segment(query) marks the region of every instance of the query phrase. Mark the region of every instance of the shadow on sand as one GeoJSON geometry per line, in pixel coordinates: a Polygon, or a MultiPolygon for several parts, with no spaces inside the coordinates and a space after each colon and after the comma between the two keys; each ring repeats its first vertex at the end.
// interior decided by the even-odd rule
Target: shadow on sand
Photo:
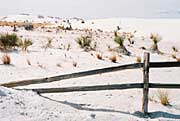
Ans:
{"type": "Polygon", "coordinates": [[[165,112],[159,111],[154,112],[150,112],[148,115],[144,115],[142,112],[138,111],[133,113],[127,112],[116,110],[111,109],[99,108],[94,108],[84,107],[86,106],[90,106],[90,104],[80,104],[74,103],[67,101],[61,101],[55,100],[45,96],[38,94],[42,97],[55,102],[67,105],[72,107],[73,108],[80,110],[89,111],[105,112],[118,113],[126,114],[134,116],[141,118],[149,118],[153,119],[158,118],[163,118],[176,119],[180,119],[180,113],[179,115],[165,112]]]}

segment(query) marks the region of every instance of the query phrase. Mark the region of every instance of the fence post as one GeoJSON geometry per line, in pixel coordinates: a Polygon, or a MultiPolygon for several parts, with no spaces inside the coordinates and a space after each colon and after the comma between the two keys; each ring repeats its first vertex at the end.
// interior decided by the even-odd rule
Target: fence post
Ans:
{"type": "Polygon", "coordinates": [[[149,66],[150,54],[146,52],[144,53],[144,57],[143,72],[143,85],[144,83],[143,88],[143,98],[142,111],[144,114],[148,114],[148,100],[149,86],[149,66]]]}

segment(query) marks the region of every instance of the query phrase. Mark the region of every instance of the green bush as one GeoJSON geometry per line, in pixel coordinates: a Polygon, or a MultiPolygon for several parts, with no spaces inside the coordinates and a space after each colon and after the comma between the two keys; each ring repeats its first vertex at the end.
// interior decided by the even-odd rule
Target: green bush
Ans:
{"type": "Polygon", "coordinates": [[[90,37],[86,36],[82,36],[78,38],[77,38],[76,42],[78,43],[81,48],[91,48],[91,43],[92,41],[90,37]]]}
{"type": "Polygon", "coordinates": [[[27,51],[27,48],[33,44],[33,43],[30,39],[26,39],[23,41],[21,40],[19,44],[19,47],[20,45],[23,51],[27,51]]]}
{"type": "Polygon", "coordinates": [[[123,45],[125,38],[126,40],[126,36],[124,34],[120,36],[120,35],[117,34],[117,32],[114,32],[114,37],[115,35],[114,41],[121,46],[125,46],[123,45]]]}
{"type": "Polygon", "coordinates": [[[19,38],[16,34],[12,33],[14,34],[8,34],[0,35],[0,47],[6,49],[4,50],[11,49],[13,47],[18,47],[19,45],[19,38]]]}

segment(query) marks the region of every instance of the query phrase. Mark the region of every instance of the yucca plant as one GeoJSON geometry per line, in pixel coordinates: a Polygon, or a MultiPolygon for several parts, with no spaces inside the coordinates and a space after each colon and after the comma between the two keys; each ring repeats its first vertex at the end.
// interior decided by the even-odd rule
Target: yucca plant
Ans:
{"type": "Polygon", "coordinates": [[[77,42],[79,46],[85,50],[91,49],[91,41],[92,43],[91,37],[87,36],[80,36],[82,37],[77,38],[76,42],[77,42]]]}
{"type": "Polygon", "coordinates": [[[159,34],[155,33],[156,34],[152,34],[151,33],[150,38],[153,42],[153,44],[151,48],[151,51],[155,52],[160,53],[158,46],[158,44],[162,39],[162,38],[159,34]]]}
{"type": "Polygon", "coordinates": [[[20,41],[19,46],[21,46],[23,51],[27,51],[27,48],[33,44],[34,43],[30,40],[32,39],[24,39],[26,40],[21,41],[23,40],[20,41]]]}
{"type": "Polygon", "coordinates": [[[0,47],[4,49],[4,50],[11,49],[13,47],[19,47],[19,37],[14,33],[12,34],[6,34],[0,35],[0,47]]]}
{"type": "Polygon", "coordinates": [[[128,51],[124,45],[124,42],[126,38],[126,35],[125,34],[119,35],[116,33],[118,32],[114,32],[114,38],[115,36],[114,40],[119,46],[118,45],[119,52],[125,54],[126,55],[130,55],[130,52],[128,51]]]}

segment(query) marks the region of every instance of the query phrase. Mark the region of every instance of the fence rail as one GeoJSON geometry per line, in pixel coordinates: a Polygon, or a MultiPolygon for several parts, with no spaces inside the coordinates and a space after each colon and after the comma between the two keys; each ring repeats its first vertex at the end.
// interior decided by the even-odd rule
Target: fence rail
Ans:
{"type": "MultiPolygon", "coordinates": [[[[130,83],[128,84],[121,84],[107,85],[103,85],[87,86],[77,86],[69,87],[53,88],[39,88],[23,89],[18,89],[16,90],[21,90],[34,91],[38,93],[57,93],[70,92],[87,91],[93,91],[110,90],[116,90],[133,89],[142,89],[143,87],[143,83],[130,83]]],[[[149,83],[149,88],[165,88],[176,89],[180,89],[180,84],[165,84],[153,83],[149,83]]]]}
{"type": "Polygon", "coordinates": [[[117,66],[113,67],[109,67],[100,69],[91,70],[82,72],[78,72],[74,73],[61,75],[57,76],[44,78],[27,80],[11,82],[2,84],[0,86],[11,87],[24,86],[32,84],[37,84],[46,83],[68,79],[87,76],[98,74],[106,73],[110,72],[119,71],[127,69],[134,69],[143,68],[143,83],[137,83],[123,84],[105,85],[85,86],[68,87],[60,88],[49,88],[29,89],[17,89],[20,90],[29,90],[34,91],[38,93],[54,93],[65,92],[84,91],[91,91],[110,90],[119,90],[126,89],[143,88],[143,94],[142,111],[144,114],[148,114],[148,102],[149,88],[161,88],[176,89],[180,89],[180,84],[167,84],[153,83],[149,83],[149,69],[152,68],[163,68],[176,67],[180,67],[180,62],[149,62],[150,58],[150,54],[149,53],[145,53],[144,56],[144,61],[143,63],[139,63],[124,65],[117,66]]]}

